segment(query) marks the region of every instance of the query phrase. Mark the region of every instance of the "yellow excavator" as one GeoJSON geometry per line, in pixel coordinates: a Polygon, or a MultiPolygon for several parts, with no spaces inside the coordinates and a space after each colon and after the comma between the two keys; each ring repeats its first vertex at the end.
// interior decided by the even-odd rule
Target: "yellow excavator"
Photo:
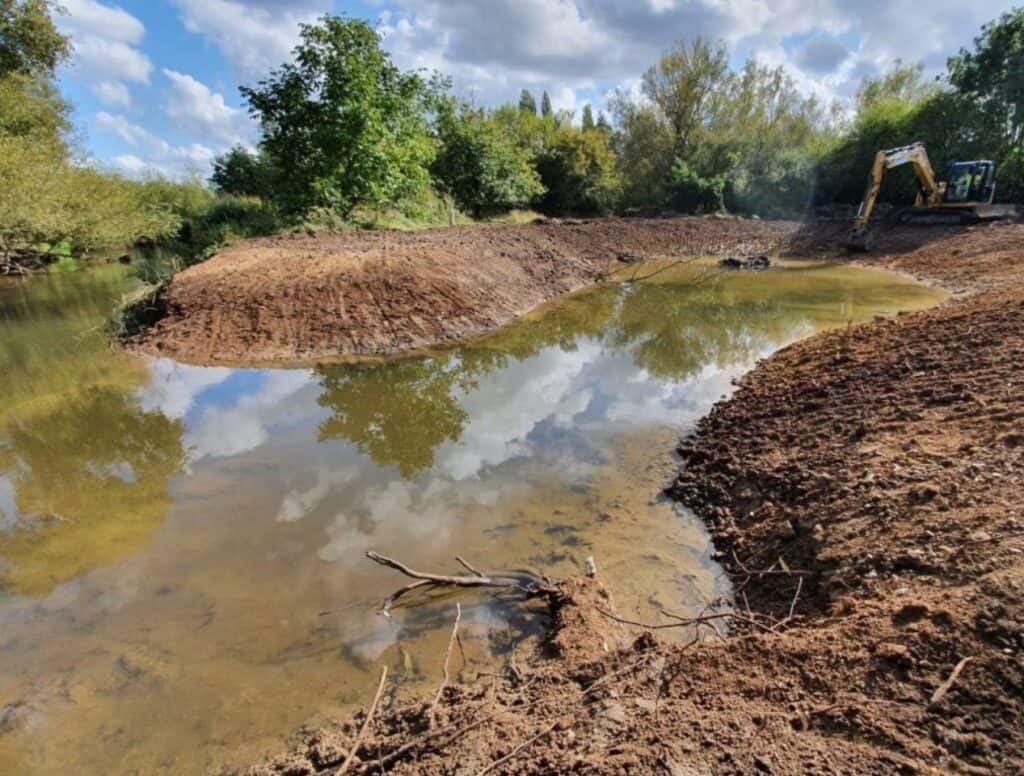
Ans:
{"type": "Polygon", "coordinates": [[[907,164],[912,164],[919,183],[919,190],[913,207],[897,210],[891,218],[898,222],[967,222],[1004,218],[1012,215],[1011,209],[993,204],[995,189],[996,163],[990,160],[980,160],[964,162],[954,161],[948,166],[946,181],[937,181],[923,142],[917,142],[910,145],[877,152],[868,180],[867,189],[847,241],[847,248],[851,250],[867,251],[869,241],[869,223],[886,171],[907,164]]]}

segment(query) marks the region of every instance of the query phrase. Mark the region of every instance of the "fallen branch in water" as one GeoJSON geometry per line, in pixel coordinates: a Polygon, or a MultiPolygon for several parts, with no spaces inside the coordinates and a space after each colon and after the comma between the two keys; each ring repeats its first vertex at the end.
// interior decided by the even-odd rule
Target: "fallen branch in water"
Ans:
{"type": "Polygon", "coordinates": [[[383,602],[380,612],[387,616],[392,606],[405,594],[417,589],[428,589],[448,587],[463,588],[487,588],[519,591],[528,598],[544,595],[557,595],[559,590],[555,582],[533,572],[521,571],[480,572],[463,559],[459,558],[459,563],[472,572],[472,576],[458,575],[444,575],[417,571],[400,562],[372,551],[367,551],[366,556],[375,562],[393,569],[417,581],[400,588],[383,602]]]}

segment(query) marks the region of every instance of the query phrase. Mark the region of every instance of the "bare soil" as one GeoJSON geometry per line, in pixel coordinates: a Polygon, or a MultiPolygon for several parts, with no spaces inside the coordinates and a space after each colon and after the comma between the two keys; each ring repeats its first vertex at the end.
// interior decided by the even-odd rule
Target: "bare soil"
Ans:
{"type": "MultiPolygon", "coordinates": [[[[736,617],[716,623],[726,635],[684,645],[662,642],[657,631],[616,620],[612,598],[596,580],[570,580],[552,605],[556,619],[548,642],[497,677],[470,677],[445,689],[431,728],[427,700],[387,701],[371,721],[349,773],[452,774],[572,773],[759,774],[1012,774],[1024,772],[1024,544],[1024,224],[1001,224],[989,227],[902,229],[885,234],[865,262],[916,274],[961,292],[942,307],[814,337],[785,349],[756,367],[679,448],[685,464],[669,492],[705,518],[737,589],[736,617]]],[[[250,774],[336,773],[355,739],[362,715],[333,727],[300,733],[293,751],[252,767],[250,774]]],[[[796,252],[835,251],[829,228],[817,227],[791,235],[796,252]]]]}
{"type": "Polygon", "coordinates": [[[457,342],[494,329],[542,303],[600,280],[615,263],[652,257],[727,253],[764,253],[775,250],[798,225],[713,218],[676,218],[668,219],[604,219],[589,221],[540,221],[532,224],[458,227],[417,231],[360,231],[285,235],[246,241],[176,275],[162,293],[157,306],[162,317],[128,343],[133,349],[196,363],[286,363],[388,354],[457,342]]]}

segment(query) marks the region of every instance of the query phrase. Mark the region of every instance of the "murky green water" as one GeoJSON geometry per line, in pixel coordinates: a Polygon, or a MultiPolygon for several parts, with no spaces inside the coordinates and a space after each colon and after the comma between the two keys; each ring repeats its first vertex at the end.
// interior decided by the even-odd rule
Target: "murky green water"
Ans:
{"type": "MultiPolygon", "coordinates": [[[[673,471],[673,443],[760,357],[817,329],[935,303],[943,296],[899,276],[847,267],[802,265],[760,273],[708,273],[708,267],[684,267],[629,287],[606,287],[565,300],[469,347],[395,362],[289,370],[201,368],[133,357],[108,348],[101,322],[128,281],[121,267],[0,286],[0,758],[0,773],[196,773],[249,761],[278,746],[298,725],[342,713],[371,694],[380,662],[388,663],[400,689],[436,682],[452,616],[450,601],[396,611],[391,620],[374,615],[375,607],[403,580],[363,559],[365,550],[376,549],[426,569],[452,569],[456,553],[489,568],[533,566],[554,575],[574,574],[592,554],[623,612],[648,617],[660,605],[683,611],[724,592],[702,526],[657,496],[673,471]]],[[[465,675],[486,670],[519,639],[544,625],[536,609],[472,598],[464,613],[465,675]]]]}

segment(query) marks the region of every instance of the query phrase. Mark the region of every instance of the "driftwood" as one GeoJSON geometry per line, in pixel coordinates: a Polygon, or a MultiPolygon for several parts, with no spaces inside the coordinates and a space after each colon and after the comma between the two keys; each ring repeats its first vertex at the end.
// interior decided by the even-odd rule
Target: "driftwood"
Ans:
{"type": "Polygon", "coordinates": [[[533,572],[518,570],[487,572],[481,572],[461,558],[457,558],[458,562],[472,574],[468,575],[446,575],[416,571],[400,562],[372,551],[368,551],[365,556],[379,564],[391,568],[415,580],[396,591],[383,602],[380,612],[387,616],[391,608],[401,597],[415,590],[425,590],[441,588],[485,588],[511,591],[521,593],[526,598],[559,594],[559,589],[556,582],[533,572]]]}

